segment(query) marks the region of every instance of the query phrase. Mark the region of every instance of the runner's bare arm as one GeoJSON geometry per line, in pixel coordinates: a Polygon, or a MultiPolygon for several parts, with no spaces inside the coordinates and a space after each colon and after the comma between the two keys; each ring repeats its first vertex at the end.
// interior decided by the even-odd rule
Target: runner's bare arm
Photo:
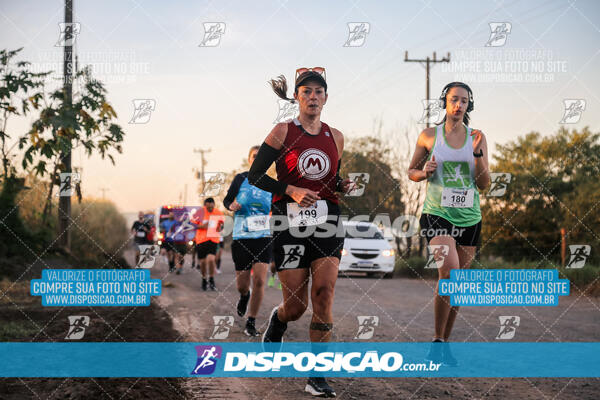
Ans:
{"type": "Polygon", "coordinates": [[[283,147],[287,134],[287,123],[278,123],[272,130],[269,134],[265,140],[265,143],[277,150],[279,150],[283,147]]]}
{"type": "Polygon", "coordinates": [[[333,137],[338,151],[338,155],[339,159],[337,176],[339,180],[337,184],[337,190],[343,193],[347,193],[353,187],[354,183],[353,181],[347,178],[342,180],[339,174],[339,168],[341,164],[341,158],[343,153],[344,145],[344,137],[341,131],[335,128],[331,128],[333,137]]]}
{"type": "Polygon", "coordinates": [[[483,152],[483,157],[475,157],[475,179],[477,187],[481,190],[486,189],[490,184],[490,177],[488,165],[488,154],[487,141],[485,135],[479,130],[474,129],[470,135],[473,136],[473,154],[479,154],[483,152]]]}
{"type": "Polygon", "coordinates": [[[407,172],[408,172],[409,179],[415,182],[419,182],[431,176],[437,167],[435,160],[426,161],[435,139],[435,128],[427,128],[421,132],[417,140],[416,147],[407,172]]]}

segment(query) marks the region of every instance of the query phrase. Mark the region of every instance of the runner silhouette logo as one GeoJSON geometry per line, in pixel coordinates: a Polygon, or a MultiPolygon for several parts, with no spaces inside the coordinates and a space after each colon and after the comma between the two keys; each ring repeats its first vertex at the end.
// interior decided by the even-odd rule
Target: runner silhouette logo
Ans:
{"type": "Polygon", "coordinates": [[[69,325],[69,329],[67,334],[65,338],[67,340],[78,340],[83,338],[85,333],[85,328],[89,327],[89,323],[90,319],[89,316],[68,316],[69,325]]]}
{"type": "Polygon", "coordinates": [[[298,159],[297,167],[303,177],[310,180],[318,180],[326,176],[330,170],[331,164],[328,155],[320,150],[312,148],[302,152],[298,159]]]}
{"type": "Polygon", "coordinates": [[[357,173],[349,173],[348,175],[350,180],[352,180],[354,184],[354,188],[344,195],[350,197],[358,197],[363,195],[370,178],[370,173],[359,172],[357,173]]]}
{"type": "Polygon", "coordinates": [[[470,187],[471,183],[470,173],[469,166],[467,162],[463,162],[445,161],[443,164],[443,182],[445,187],[462,188],[466,188],[470,187]]]}
{"type": "Polygon", "coordinates": [[[195,346],[196,351],[198,356],[196,365],[194,369],[191,373],[193,375],[208,375],[212,374],[215,370],[217,365],[218,359],[222,358],[222,347],[217,345],[212,346],[202,345],[200,346],[195,346]]]}
{"type": "Polygon", "coordinates": [[[499,316],[500,326],[499,332],[495,339],[504,340],[509,340],[514,338],[516,332],[516,328],[520,325],[520,316],[499,316]]]}
{"type": "Polygon", "coordinates": [[[379,320],[378,316],[357,316],[359,327],[356,335],[353,339],[367,340],[372,338],[375,331],[375,327],[379,326],[379,320]]]}
{"type": "Polygon", "coordinates": [[[444,262],[445,257],[448,255],[449,249],[449,245],[427,245],[429,256],[427,262],[424,268],[427,269],[438,269],[442,267],[444,262]]]}
{"type": "Polygon", "coordinates": [[[157,245],[140,245],[140,256],[138,264],[137,263],[136,268],[143,268],[148,269],[153,267],[155,263],[156,259],[160,252],[160,247],[157,245]]]}
{"type": "Polygon", "coordinates": [[[490,173],[491,179],[491,185],[486,196],[491,197],[499,197],[504,195],[506,191],[508,184],[511,182],[512,176],[510,173],[490,173]]]}
{"type": "Polygon", "coordinates": [[[569,245],[570,256],[566,268],[575,269],[583,268],[591,252],[591,245],[569,245]]]}
{"type": "Polygon", "coordinates": [[[488,47],[501,47],[505,45],[508,37],[512,29],[512,24],[509,22],[489,22],[490,32],[490,36],[485,46],[488,47]]]}
{"type": "Polygon", "coordinates": [[[586,106],[586,99],[563,99],[565,108],[563,116],[559,123],[562,124],[571,124],[578,123],[586,106]]]}
{"type": "Polygon", "coordinates": [[[304,245],[283,245],[284,253],[284,259],[281,265],[281,269],[291,269],[296,268],[300,265],[301,257],[304,255],[305,249],[304,245]]]}
{"type": "Polygon", "coordinates": [[[216,340],[223,340],[227,338],[229,334],[230,329],[233,325],[234,320],[233,316],[213,316],[214,326],[213,331],[209,339],[216,340]]]}

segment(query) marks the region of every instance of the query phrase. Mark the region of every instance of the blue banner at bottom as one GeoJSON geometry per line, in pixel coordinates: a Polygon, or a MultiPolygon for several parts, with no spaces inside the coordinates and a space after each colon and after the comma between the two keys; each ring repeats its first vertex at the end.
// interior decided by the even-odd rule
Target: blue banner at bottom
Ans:
{"type": "Polygon", "coordinates": [[[326,344],[299,342],[272,344],[237,342],[191,343],[146,343],[140,342],[118,343],[6,343],[0,343],[0,377],[263,377],[290,377],[313,376],[354,377],[600,377],[600,343],[483,343],[479,342],[459,343],[420,343],[384,342],[352,343],[334,342],[326,344]]]}

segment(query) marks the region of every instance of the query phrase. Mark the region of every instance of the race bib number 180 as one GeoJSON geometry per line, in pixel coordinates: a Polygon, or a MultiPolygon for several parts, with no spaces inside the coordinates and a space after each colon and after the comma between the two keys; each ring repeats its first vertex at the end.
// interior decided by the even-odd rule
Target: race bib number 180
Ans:
{"type": "Polygon", "coordinates": [[[301,207],[296,203],[287,203],[287,212],[290,227],[318,225],[327,222],[328,210],[327,204],[325,200],[319,200],[311,206],[307,207],[301,207]]]}
{"type": "Polygon", "coordinates": [[[441,204],[443,207],[460,208],[469,208],[473,207],[474,199],[474,189],[459,189],[455,188],[445,187],[442,193],[441,204]]]}

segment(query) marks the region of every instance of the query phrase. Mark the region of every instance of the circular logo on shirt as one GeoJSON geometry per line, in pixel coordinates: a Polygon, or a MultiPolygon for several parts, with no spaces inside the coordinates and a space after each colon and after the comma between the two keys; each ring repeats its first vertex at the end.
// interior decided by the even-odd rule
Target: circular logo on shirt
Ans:
{"type": "Polygon", "coordinates": [[[330,170],[331,166],[330,160],[326,153],[318,149],[310,148],[301,153],[298,159],[298,169],[303,177],[310,180],[318,180],[327,175],[330,170]]]}

